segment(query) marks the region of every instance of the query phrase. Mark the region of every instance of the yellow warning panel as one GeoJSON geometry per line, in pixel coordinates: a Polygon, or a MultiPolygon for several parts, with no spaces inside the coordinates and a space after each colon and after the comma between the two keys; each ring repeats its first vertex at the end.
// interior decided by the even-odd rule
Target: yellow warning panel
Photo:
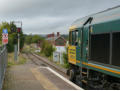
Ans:
{"type": "Polygon", "coordinates": [[[76,46],[69,46],[68,49],[68,59],[70,63],[75,64],[76,64],[76,46]]]}

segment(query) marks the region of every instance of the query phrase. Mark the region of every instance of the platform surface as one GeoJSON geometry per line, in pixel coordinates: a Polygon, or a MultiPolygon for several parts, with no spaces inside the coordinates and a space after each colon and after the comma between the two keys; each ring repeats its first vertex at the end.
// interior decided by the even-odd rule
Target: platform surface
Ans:
{"type": "Polygon", "coordinates": [[[44,66],[38,66],[34,64],[32,63],[34,62],[28,61],[26,64],[22,65],[17,65],[12,67],[8,69],[6,75],[5,84],[3,89],[10,90],[74,90],[81,89],[81,88],[71,82],[66,78],[52,69],[52,68],[44,66]]]}

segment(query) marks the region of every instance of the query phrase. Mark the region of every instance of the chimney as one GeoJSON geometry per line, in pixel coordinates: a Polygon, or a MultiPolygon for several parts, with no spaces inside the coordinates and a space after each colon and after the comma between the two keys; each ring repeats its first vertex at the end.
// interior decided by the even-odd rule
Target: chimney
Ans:
{"type": "Polygon", "coordinates": [[[61,36],[60,35],[60,32],[57,32],[57,37],[61,36]]]}
{"type": "Polygon", "coordinates": [[[52,37],[55,37],[54,32],[52,33],[52,37]]]}

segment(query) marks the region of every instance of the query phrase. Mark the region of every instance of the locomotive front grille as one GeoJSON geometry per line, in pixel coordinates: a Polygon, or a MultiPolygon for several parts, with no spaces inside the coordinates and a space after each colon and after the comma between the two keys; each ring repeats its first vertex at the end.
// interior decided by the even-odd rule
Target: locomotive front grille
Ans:
{"type": "Polygon", "coordinates": [[[115,32],[117,33],[113,33],[113,37],[112,41],[113,39],[113,43],[112,56],[112,65],[119,66],[120,68],[120,32],[115,32]]]}
{"type": "Polygon", "coordinates": [[[91,38],[90,43],[90,60],[101,63],[106,64],[114,65],[115,66],[119,66],[120,68],[120,32],[113,32],[113,33],[97,34],[92,34],[90,40],[91,38]]]}
{"type": "Polygon", "coordinates": [[[102,63],[109,64],[109,52],[110,44],[109,46],[110,42],[109,39],[110,41],[110,35],[108,34],[94,34],[96,35],[91,35],[91,44],[90,42],[91,46],[90,49],[91,47],[90,58],[91,60],[102,63]]]}

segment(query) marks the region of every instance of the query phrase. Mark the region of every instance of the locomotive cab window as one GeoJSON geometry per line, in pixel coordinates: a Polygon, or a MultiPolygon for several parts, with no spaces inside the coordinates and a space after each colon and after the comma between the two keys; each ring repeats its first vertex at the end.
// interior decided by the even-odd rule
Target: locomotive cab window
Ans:
{"type": "Polygon", "coordinates": [[[69,32],[69,44],[72,45],[72,32],[69,32]]]}
{"type": "Polygon", "coordinates": [[[72,31],[72,45],[77,46],[78,44],[78,30],[74,31],[72,31]]]}
{"type": "Polygon", "coordinates": [[[72,31],[72,45],[74,45],[75,41],[75,33],[76,32],[72,31]]]}
{"type": "Polygon", "coordinates": [[[76,39],[75,44],[77,47],[78,43],[78,30],[75,31],[76,35],[76,39]]]}

